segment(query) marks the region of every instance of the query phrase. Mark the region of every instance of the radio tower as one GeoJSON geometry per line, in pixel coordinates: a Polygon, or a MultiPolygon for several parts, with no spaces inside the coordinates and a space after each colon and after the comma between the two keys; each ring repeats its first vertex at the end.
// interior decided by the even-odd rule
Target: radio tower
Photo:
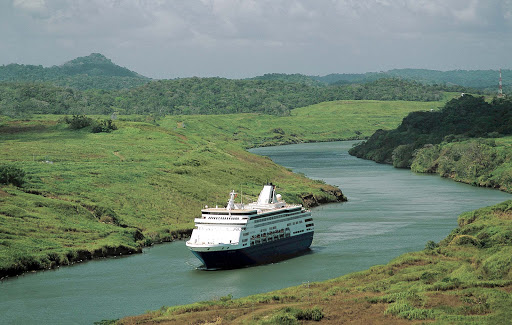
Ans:
{"type": "Polygon", "coordinates": [[[502,83],[502,79],[501,68],[500,68],[499,85],[498,95],[497,96],[498,98],[502,98],[503,96],[502,83]]]}

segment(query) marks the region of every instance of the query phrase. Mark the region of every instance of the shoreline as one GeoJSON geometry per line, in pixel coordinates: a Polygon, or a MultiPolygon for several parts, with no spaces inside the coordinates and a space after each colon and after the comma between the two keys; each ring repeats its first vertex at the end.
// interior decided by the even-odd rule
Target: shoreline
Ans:
{"type": "MultiPolygon", "coordinates": [[[[141,254],[144,248],[148,248],[160,244],[183,240],[189,238],[192,232],[193,228],[188,229],[182,229],[171,231],[168,236],[163,237],[156,241],[151,240],[150,244],[137,247],[130,247],[126,245],[113,246],[105,246],[91,250],[80,249],[68,252],[68,263],[62,263],[56,260],[51,260],[50,254],[46,254],[50,261],[50,266],[44,266],[34,263],[30,264],[31,267],[27,269],[21,269],[16,265],[0,271],[0,282],[19,277],[21,275],[48,270],[53,270],[61,267],[68,266],[92,260],[97,260],[105,258],[112,258],[128,256],[134,254],[141,254]]],[[[319,206],[324,204],[344,202],[348,200],[340,189],[331,185],[327,185],[330,189],[322,191],[334,197],[336,200],[331,200],[327,197],[317,198],[311,193],[300,196],[304,206],[308,208],[319,206]]]]}

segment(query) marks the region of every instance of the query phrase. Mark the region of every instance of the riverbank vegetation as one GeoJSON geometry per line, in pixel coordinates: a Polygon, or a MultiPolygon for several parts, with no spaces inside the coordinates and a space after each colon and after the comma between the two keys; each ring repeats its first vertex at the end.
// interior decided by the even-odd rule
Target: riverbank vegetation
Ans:
{"type": "Polygon", "coordinates": [[[357,323],[388,324],[423,323],[427,322],[457,324],[506,324],[512,316],[512,235],[512,200],[497,205],[462,214],[458,219],[458,227],[439,243],[429,241],[423,251],[405,254],[396,258],[386,265],[375,266],[365,271],[354,273],[324,282],[312,283],[234,300],[229,296],[212,301],[200,302],[185,306],[163,307],[156,311],[139,316],[129,317],[119,320],[116,324],[215,324],[300,324],[306,320],[313,325],[315,320],[323,324],[357,323]],[[305,319],[298,315],[311,315],[305,319]]]}
{"type": "Polygon", "coordinates": [[[0,187],[0,276],[13,275],[29,270],[53,267],[95,257],[134,253],[152,243],[186,237],[193,225],[193,220],[202,206],[215,204],[224,205],[230,190],[242,191],[245,201],[255,197],[265,182],[274,181],[287,202],[311,204],[345,199],[339,190],[321,182],[313,181],[274,164],[269,159],[248,153],[245,148],[266,145],[301,142],[341,140],[368,136],[378,128],[394,128],[408,112],[420,109],[428,110],[440,103],[359,101],[339,101],[320,104],[294,110],[292,115],[284,117],[260,114],[200,115],[170,116],[158,119],[153,116],[121,115],[114,121],[117,130],[93,134],[94,121],[109,118],[105,116],[78,116],[36,115],[26,120],[3,118],[0,124],[0,161],[22,178],[23,183],[3,182],[0,187]],[[74,119],[79,126],[71,128],[74,119]]]}
{"type": "Polygon", "coordinates": [[[411,171],[422,173],[436,173],[444,177],[451,178],[457,181],[479,186],[496,188],[507,192],[512,193],[512,137],[508,137],[485,139],[471,139],[455,142],[445,142],[435,145],[427,145],[416,151],[414,157],[411,167],[411,171]]]}
{"type": "Polygon", "coordinates": [[[512,132],[512,98],[495,98],[489,102],[480,97],[474,97],[470,95],[465,95],[457,99],[452,99],[440,111],[424,112],[414,112],[405,117],[398,128],[391,130],[378,130],[366,141],[348,151],[355,156],[383,163],[390,163],[399,168],[412,168],[414,172],[434,173],[473,185],[497,188],[508,192],[512,192],[512,181],[510,161],[511,156],[510,143],[510,136],[512,132]]]}

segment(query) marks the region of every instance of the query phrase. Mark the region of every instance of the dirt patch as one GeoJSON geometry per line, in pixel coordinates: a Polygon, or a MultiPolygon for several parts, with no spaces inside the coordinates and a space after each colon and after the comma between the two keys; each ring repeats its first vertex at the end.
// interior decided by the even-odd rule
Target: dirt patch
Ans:
{"type": "Polygon", "coordinates": [[[0,197],[5,197],[10,196],[10,194],[0,189],[0,197]]]}
{"type": "Polygon", "coordinates": [[[41,132],[45,130],[46,130],[46,126],[42,125],[26,126],[20,126],[10,125],[8,126],[4,126],[0,127],[0,134],[15,134],[29,132],[41,132]]]}
{"type": "Polygon", "coordinates": [[[510,294],[511,292],[512,294],[512,285],[508,285],[510,286],[506,286],[502,288],[500,288],[500,289],[510,294]]]}
{"type": "Polygon", "coordinates": [[[427,294],[428,300],[424,308],[428,309],[442,306],[445,307],[450,307],[454,308],[459,307],[464,305],[464,304],[457,295],[440,292],[433,293],[427,294]]]}
{"type": "Polygon", "coordinates": [[[512,220],[512,212],[510,211],[494,211],[493,213],[498,219],[505,220],[512,220]]]}

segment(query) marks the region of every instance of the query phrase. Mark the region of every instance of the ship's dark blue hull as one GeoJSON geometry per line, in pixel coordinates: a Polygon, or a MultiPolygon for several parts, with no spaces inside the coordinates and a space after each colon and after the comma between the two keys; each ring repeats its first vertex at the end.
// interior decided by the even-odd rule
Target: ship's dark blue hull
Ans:
{"type": "Polygon", "coordinates": [[[220,251],[208,251],[204,252],[192,251],[204,264],[207,269],[230,269],[259,264],[264,264],[281,260],[292,257],[306,250],[310,247],[313,239],[313,232],[303,234],[281,239],[241,249],[220,251]]]}

